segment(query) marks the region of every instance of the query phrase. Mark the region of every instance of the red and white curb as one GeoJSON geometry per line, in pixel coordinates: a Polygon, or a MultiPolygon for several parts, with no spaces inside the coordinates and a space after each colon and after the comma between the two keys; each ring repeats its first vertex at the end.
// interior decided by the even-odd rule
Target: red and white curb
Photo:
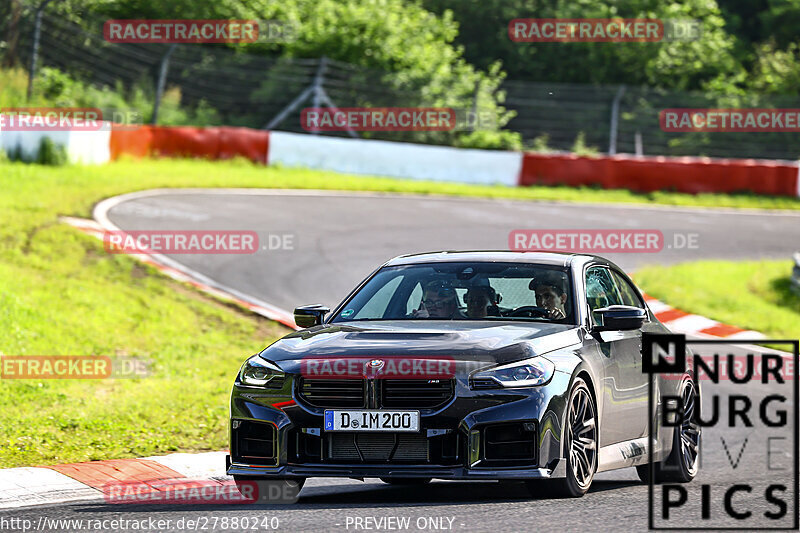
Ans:
{"type": "MultiPolygon", "coordinates": [[[[187,283],[216,298],[238,304],[257,314],[280,323],[294,329],[298,329],[294,322],[293,315],[287,311],[252,297],[219,283],[160,254],[127,254],[151,266],[175,280],[187,283]]],[[[97,222],[93,220],[70,217],[60,217],[60,220],[88,234],[103,240],[106,229],[97,222]]],[[[121,231],[116,228],[107,231],[121,231]]]]}
{"type": "Polygon", "coordinates": [[[90,502],[101,502],[106,500],[109,488],[122,483],[135,483],[138,492],[163,492],[178,481],[202,482],[202,486],[230,484],[232,478],[225,474],[225,461],[226,451],[193,454],[183,453],[136,459],[124,459],[88,462],[39,467],[25,467],[0,470],[0,510],[13,508],[83,501],[90,502]]]}
{"type": "Polygon", "coordinates": [[[652,297],[645,295],[647,304],[658,320],[674,332],[699,337],[728,339],[732,340],[741,339],[753,340],[765,338],[763,334],[755,331],[742,329],[735,326],[727,325],[699,315],[687,313],[672,307],[652,297]]]}

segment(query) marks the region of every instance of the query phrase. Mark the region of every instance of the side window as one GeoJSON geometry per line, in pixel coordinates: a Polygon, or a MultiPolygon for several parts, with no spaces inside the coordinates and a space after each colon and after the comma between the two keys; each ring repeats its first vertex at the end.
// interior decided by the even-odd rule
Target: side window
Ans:
{"type": "Polygon", "coordinates": [[[404,277],[400,275],[391,280],[378,290],[364,305],[356,314],[353,318],[358,319],[370,318],[374,319],[383,317],[386,311],[388,305],[397,288],[404,277]]]}
{"type": "Polygon", "coordinates": [[[406,314],[409,315],[415,310],[419,309],[423,293],[422,287],[420,283],[416,283],[415,287],[410,294],[406,306],[406,314]]]}
{"type": "Polygon", "coordinates": [[[630,283],[621,275],[617,271],[612,271],[612,275],[616,284],[622,299],[622,304],[637,307],[644,309],[645,306],[630,283]]]}
{"type": "Polygon", "coordinates": [[[587,301],[592,312],[597,309],[613,305],[621,305],[622,303],[607,269],[603,267],[592,267],[587,270],[586,277],[586,293],[587,301]]]}

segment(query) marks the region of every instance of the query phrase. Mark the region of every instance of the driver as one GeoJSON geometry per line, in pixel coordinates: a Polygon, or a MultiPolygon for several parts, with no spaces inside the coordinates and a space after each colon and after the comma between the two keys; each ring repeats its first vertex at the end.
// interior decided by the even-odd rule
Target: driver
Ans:
{"type": "Polygon", "coordinates": [[[458,308],[458,299],[455,290],[449,282],[445,281],[431,281],[424,285],[420,307],[412,312],[412,317],[417,318],[465,318],[458,308]]]}
{"type": "Polygon", "coordinates": [[[467,307],[466,313],[469,318],[484,318],[490,314],[495,316],[499,315],[496,306],[500,301],[496,292],[490,285],[476,285],[469,288],[463,297],[467,307]]]}
{"type": "Polygon", "coordinates": [[[544,278],[540,280],[534,280],[536,300],[539,307],[546,309],[548,313],[547,318],[554,320],[560,320],[566,318],[566,309],[567,295],[560,282],[553,279],[544,278]]]}

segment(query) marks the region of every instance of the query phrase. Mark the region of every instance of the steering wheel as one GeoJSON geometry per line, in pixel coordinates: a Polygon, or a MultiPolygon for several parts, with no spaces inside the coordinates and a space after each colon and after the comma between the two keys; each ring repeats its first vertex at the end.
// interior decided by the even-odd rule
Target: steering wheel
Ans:
{"type": "Polygon", "coordinates": [[[506,316],[515,317],[521,316],[534,317],[545,317],[549,316],[549,310],[545,308],[529,305],[525,306],[522,306],[512,310],[506,314],[506,316]]]}

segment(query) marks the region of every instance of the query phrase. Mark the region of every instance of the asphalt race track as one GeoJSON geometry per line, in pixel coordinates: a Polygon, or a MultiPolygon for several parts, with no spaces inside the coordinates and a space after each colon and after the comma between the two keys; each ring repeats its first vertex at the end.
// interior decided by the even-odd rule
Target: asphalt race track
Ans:
{"type": "Polygon", "coordinates": [[[323,303],[333,307],[360,281],[388,259],[403,254],[441,250],[507,250],[509,234],[514,229],[655,229],[664,233],[664,250],[657,253],[603,254],[628,271],[646,264],[672,263],[712,258],[731,259],[790,258],[800,242],[800,214],[661,208],[585,205],[474,199],[301,191],[268,191],[226,194],[169,192],[120,203],[108,211],[108,219],[123,230],[173,229],[226,230],[249,230],[258,232],[261,246],[269,246],[269,235],[293,235],[292,250],[265,250],[249,255],[173,255],[175,260],[222,283],[287,310],[307,303],[323,303]],[[696,249],[677,248],[688,234],[696,234],[696,249]]]}
{"type": "MultiPolygon", "coordinates": [[[[294,249],[266,250],[250,255],[174,255],[170,257],[218,281],[285,309],[308,303],[335,304],[359,281],[386,260],[398,254],[445,249],[508,249],[508,233],[514,229],[604,229],[637,228],[662,230],[666,247],[661,253],[608,255],[627,270],[654,263],[671,263],[702,259],[789,258],[800,239],[800,218],[797,214],[563,204],[431,197],[303,192],[280,192],[216,194],[177,191],[123,202],[109,210],[108,218],[123,230],[168,229],[257,230],[262,244],[268,244],[270,235],[293,234],[294,249]],[[696,249],[667,248],[677,234],[697,234],[696,249]]],[[[436,481],[425,487],[404,488],[388,486],[377,480],[309,480],[295,506],[185,506],[73,504],[0,512],[0,517],[68,519],[170,519],[170,526],[160,530],[179,531],[178,521],[206,517],[209,531],[216,520],[216,531],[242,531],[220,518],[277,518],[281,531],[548,531],[642,531],[648,528],[648,486],[640,482],[633,468],[598,475],[589,494],[578,501],[528,497],[522,485],[512,483],[436,481]],[[408,527],[394,521],[375,522],[392,517],[409,518],[408,527]]],[[[701,472],[688,488],[687,504],[672,511],[670,522],[659,521],[661,505],[655,506],[656,525],[675,527],[791,528],[796,505],[793,441],[797,421],[793,414],[793,381],[783,384],[704,384],[703,413],[710,413],[713,394],[721,395],[721,425],[704,429],[701,472]],[[785,394],[789,400],[778,407],[788,411],[786,427],[767,428],[758,418],[759,400],[769,394],[785,394]],[[737,419],[735,427],[728,427],[727,394],[746,394],[752,401],[750,428],[737,419]],[[731,499],[734,510],[753,512],[750,518],[740,521],[725,517],[724,492],[735,484],[750,484],[752,492],[737,492],[731,499]],[[763,515],[780,509],[763,496],[768,484],[784,484],[786,491],[773,493],[787,504],[787,516],[773,521],[763,515]],[[701,521],[701,500],[703,484],[709,485],[709,521],[701,521]]],[[[728,350],[694,346],[695,351],[705,354],[728,350]]],[[[769,417],[776,417],[774,405],[767,410],[769,417]]]]}

